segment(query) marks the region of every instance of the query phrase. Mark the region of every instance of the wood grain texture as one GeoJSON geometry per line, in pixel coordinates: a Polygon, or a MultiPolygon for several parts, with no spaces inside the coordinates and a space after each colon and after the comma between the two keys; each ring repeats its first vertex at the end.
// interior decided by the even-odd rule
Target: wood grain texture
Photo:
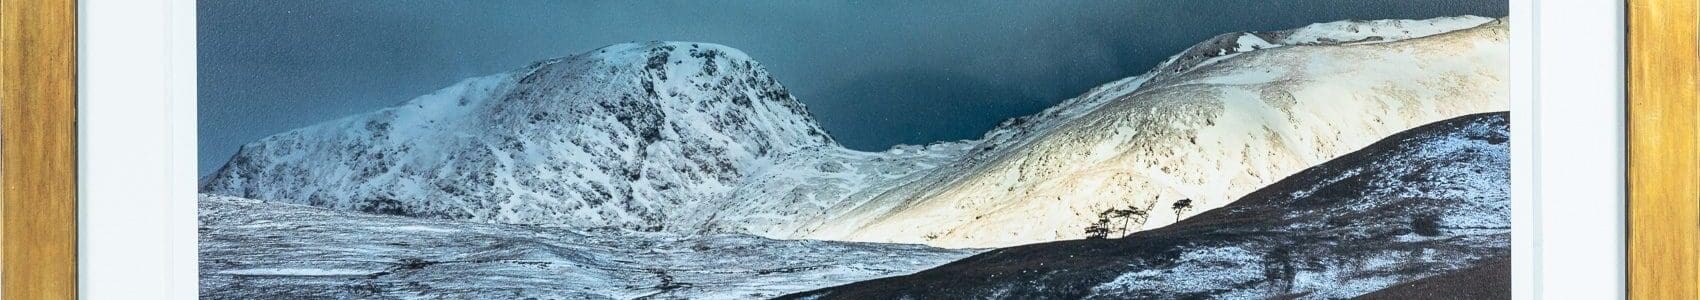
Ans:
{"type": "Polygon", "coordinates": [[[1629,296],[1633,299],[1700,299],[1700,229],[1700,152],[1696,152],[1698,144],[1696,89],[1698,85],[1696,63],[1700,56],[1696,0],[1630,0],[1628,10],[1629,29],[1627,50],[1628,60],[1628,202],[1629,206],[1628,273],[1629,296]]]}
{"type": "Polygon", "coordinates": [[[75,87],[76,15],[73,0],[0,0],[0,190],[0,249],[0,299],[76,299],[76,216],[75,87]]]}

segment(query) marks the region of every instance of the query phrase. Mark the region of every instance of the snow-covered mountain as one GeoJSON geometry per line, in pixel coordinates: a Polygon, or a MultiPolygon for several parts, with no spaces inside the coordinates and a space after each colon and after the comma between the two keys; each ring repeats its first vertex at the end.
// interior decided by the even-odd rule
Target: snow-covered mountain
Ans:
{"type": "Polygon", "coordinates": [[[768,156],[815,147],[838,147],[797,101],[756,62],[740,51],[720,45],[701,43],[653,42],[613,45],[574,56],[539,62],[516,71],[470,79],[393,107],[278,134],[244,146],[230,162],[203,181],[204,192],[378,213],[494,222],[602,226],[654,230],[691,202],[720,200],[744,182],[768,156]]]}
{"type": "Polygon", "coordinates": [[[1463,116],[1409,130],[1286,178],[1227,205],[1163,228],[1136,233],[1126,238],[1061,241],[993,250],[912,275],[873,280],[789,296],[807,299],[924,299],[945,298],[1000,299],[1344,299],[1398,286],[1381,293],[1395,295],[1508,295],[1510,272],[1504,263],[1510,254],[1510,186],[1509,113],[1488,113],[1463,116]],[[1470,278],[1479,282],[1465,282],[1454,277],[1470,278]]]}
{"type": "MultiPolygon", "coordinates": [[[[791,237],[843,240],[923,243],[954,247],[1004,246],[1084,237],[1083,229],[1105,209],[1134,206],[1151,211],[1144,228],[1154,228],[1179,220],[1172,203],[1189,198],[1196,211],[1212,209],[1298,171],[1355,150],[1398,131],[1466,114],[1507,110],[1508,73],[1507,22],[1478,16],[1417,20],[1332,22],[1279,32],[1225,34],[1187,50],[1147,74],[1107,84],[1039,114],[1011,120],[990,133],[959,159],[894,182],[898,183],[837,200],[819,216],[787,230],[791,237]]],[[[820,199],[820,194],[797,196],[769,193],[770,188],[737,197],[746,202],[775,196],[820,199]]],[[[791,191],[804,190],[814,182],[800,182],[791,191]]]]}
{"type": "Polygon", "coordinates": [[[493,224],[387,216],[203,194],[199,199],[200,231],[200,296],[207,299],[743,299],[762,298],[874,278],[906,274],[967,256],[979,251],[941,249],[917,245],[775,240],[740,234],[692,235],[614,231],[592,231],[524,225],[493,224]]]}
{"type": "Polygon", "coordinates": [[[250,144],[202,184],[204,192],[371,212],[492,222],[658,230],[680,233],[739,232],[769,237],[919,243],[955,247],[989,247],[1078,238],[1102,209],[1133,206],[1151,209],[1148,229],[1181,219],[1167,206],[1189,198],[1198,212],[1214,208],[1289,175],[1405,129],[1461,115],[1507,109],[1507,21],[1472,16],[1424,20],[1346,21],[1313,25],[1287,31],[1225,34],[1193,47],[1144,74],[1103,85],[1038,114],[1009,120],[978,140],[895,147],[885,152],[858,152],[838,146],[813,121],[803,107],[746,55],[724,46],[675,42],[620,44],[506,73],[470,80],[395,107],[283,133],[250,144]]]}

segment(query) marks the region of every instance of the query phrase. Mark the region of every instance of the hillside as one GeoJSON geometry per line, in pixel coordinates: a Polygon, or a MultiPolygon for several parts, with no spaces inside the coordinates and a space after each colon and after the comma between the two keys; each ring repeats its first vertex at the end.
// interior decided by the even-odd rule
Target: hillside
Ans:
{"type": "MultiPolygon", "coordinates": [[[[1178,200],[1189,199],[1197,212],[1219,207],[1303,169],[1359,149],[1396,132],[1457,116],[1508,109],[1507,22],[1470,16],[1417,21],[1343,21],[1278,32],[1226,34],[1192,48],[1145,75],[1107,84],[1040,114],[1011,121],[989,133],[961,158],[901,180],[899,184],[861,192],[833,203],[818,216],[793,229],[791,237],[859,241],[921,243],[951,247],[988,247],[1082,238],[1082,230],[1105,209],[1133,206],[1152,211],[1143,228],[1161,227],[1182,218],[1169,208],[1178,200]]],[[[739,200],[761,199],[775,194],[740,190],[739,200]]]]}
{"type": "MultiPolygon", "coordinates": [[[[1091,298],[1095,299],[1286,298],[1326,299],[1354,297],[1411,281],[1412,285],[1455,286],[1415,280],[1502,261],[1510,255],[1509,114],[1490,113],[1465,116],[1412,129],[1290,176],[1227,205],[1168,226],[1134,234],[1127,238],[1065,241],[997,249],[911,275],[878,279],[794,295],[785,298],[836,299],[956,298],[1055,299],[1091,298]]],[[[1508,280],[1509,273],[1470,271],[1475,280],[1508,280]]],[[[1443,294],[1504,294],[1493,291],[1451,291],[1443,294]]],[[[1396,295],[1417,295],[1407,287],[1387,292],[1396,295]]]]}

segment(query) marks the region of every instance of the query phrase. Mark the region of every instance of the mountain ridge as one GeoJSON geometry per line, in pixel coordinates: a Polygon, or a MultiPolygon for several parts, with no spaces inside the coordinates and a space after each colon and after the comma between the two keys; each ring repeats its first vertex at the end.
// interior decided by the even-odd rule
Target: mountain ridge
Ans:
{"type": "MultiPolygon", "coordinates": [[[[1348,21],[1319,24],[1282,32],[1226,34],[1178,55],[1147,73],[1105,84],[1034,115],[1010,119],[976,140],[897,146],[882,152],[860,152],[838,146],[787,91],[741,51],[713,44],[670,42],[619,44],[569,57],[539,62],[519,71],[471,79],[400,106],[291,131],[251,144],[202,184],[205,192],[370,212],[503,223],[542,224],[680,232],[744,232],[770,237],[930,244],[951,247],[986,247],[1075,238],[1097,210],[1123,205],[1164,206],[1181,199],[1195,199],[1202,210],[1222,205],[1239,194],[1402,129],[1462,114],[1503,109],[1504,18],[1458,17],[1411,21],[1348,21]],[[1251,139],[1291,153],[1242,154],[1246,161],[1207,162],[1183,156],[1214,144],[1241,143],[1251,150],[1251,139]],[[434,123],[465,116],[501,121],[445,128],[434,123]],[[481,114],[446,109],[464,105],[498,104],[481,114]],[[1294,114],[1313,110],[1329,112],[1377,111],[1373,114],[1294,114]],[[1213,178],[1225,170],[1243,170],[1247,176],[1213,178]],[[1412,70],[1385,67],[1396,62],[1425,66],[1412,70]],[[1322,58],[1350,61],[1340,65],[1314,64],[1322,58]],[[1328,99],[1325,95],[1350,95],[1367,101],[1328,99]],[[565,99],[584,106],[546,106],[565,99]],[[1368,82],[1347,85],[1318,78],[1368,82]],[[401,137],[408,142],[364,143],[401,137]],[[1363,76],[1388,70],[1400,76],[1363,76]],[[1168,175],[1174,170],[1196,170],[1196,174],[1168,175]],[[1141,165],[1140,170],[1117,169],[1116,165],[1141,165]],[[1296,153],[1331,148],[1329,153],[1296,153]],[[1110,186],[1107,181],[1139,183],[1110,186]]],[[[1181,218],[1153,209],[1151,227],[1181,218]]]]}
{"type": "MultiPolygon", "coordinates": [[[[1351,24],[1433,25],[1457,30],[1412,30],[1415,34],[1368,43],[1330,43],[1280,46],[1202,58],[1183,72],[1170,74],[1167,63],[1147,74],[1108,84],[1039,115],[1044,117],[995,130],[953,166],[937,167],[912,183],[890,189],[836,216],[809,223],[816,228],[796,237],[933,244],[950,247],[1002,246],[1084,237],[1082,231],[1101,210],[1134,205],[1150,211],[1149,227],[1161,226],[1180,217],[1165,208],[1182,199],[1190,199],[1199,211],[1213,208],[1296,171],[1353,150],[1398,131],[1460,115],[1505,109],[1506,20],[1465,17],[1422,21],[1363,21],[1311,26],[1321,28],[1354,28],[1351,24]]],[[[1318,30],[1300,31],[1314,39],[1318,30]]],[[[1171,61],[1185,61],[1186,52],[1171,61]]]]}
{"type": "Polygon", "coordinates": [[[601,224],[642,230],[668,215],[673,205],[728,190],[769,153],[837,145],[788,92],[743,52],[723,46],[703,43],[649,42],[612,45],[566,58],[541,61],[515,71],[470,79],[401,105],[286,132],[247,145],[225,166],[204,181],[202,189],[208,192],[379,213],[511,223],[601,224]]]}

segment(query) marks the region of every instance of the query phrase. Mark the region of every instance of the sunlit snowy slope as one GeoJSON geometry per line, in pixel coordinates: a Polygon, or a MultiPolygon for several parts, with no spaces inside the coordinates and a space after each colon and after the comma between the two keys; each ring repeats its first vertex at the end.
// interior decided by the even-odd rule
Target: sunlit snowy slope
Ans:
{"type": "Polygon", "coordinates": [[[895,147],[885,152],[858,152],[838,146],[789,93],[743,52],[720,45],[674,42],[621,44],[465,82],[394,107],[291,131],[248,144],[229,163],[203,181],[204,192],[366,212],[486,222],[617,228],[675,233],[748,233],[767,237],[917,243],[954,247],[988,247],[1079,238],[1098,212],[1111,207],[1150,207],[1152,215],[1142,228],[1156,228],[1181,218],[1167,208],[1177,200],[1191,199],[1197,212],[1217,207],[1286,176],[1414,126],[1472,113],[1507,109],[1507,21],[1472,16],[1424,20],[1341,21],[1276,32],[1225,34],[1195,46],[1145,74],[1105,84],[1038,114],[1007,121],[978,140],[895,147]]]}
{"type": "MultiPolygon", "coordinates": [[[[1132,205],[1152,211],[1143,228],[1161,227],[1178,219],[1171,207],[1176,200],[1191,199],[1195,212],[1218,207],[1298,171],[1355,150],[1398,131],[1465,114],[1507,110],[1507,22],[1485,18],[1461,17],[1416,21],[1346,21],[1314,25],[1283,32],[1227,34],[1193,47],[1148,74],[1105,85],[1036,116],[1012,120],[990,134],[960,159],[904,180],[900,184],[835,203],[822,217],[807,220],[791,234],[796,237],[866,241],[920,242],[946,246],[1003,246],[1083,237],[1083,230],[1102,210],[1132,205]]],[[[738,199],[761,199],[758,193],[738,199]]]]}

